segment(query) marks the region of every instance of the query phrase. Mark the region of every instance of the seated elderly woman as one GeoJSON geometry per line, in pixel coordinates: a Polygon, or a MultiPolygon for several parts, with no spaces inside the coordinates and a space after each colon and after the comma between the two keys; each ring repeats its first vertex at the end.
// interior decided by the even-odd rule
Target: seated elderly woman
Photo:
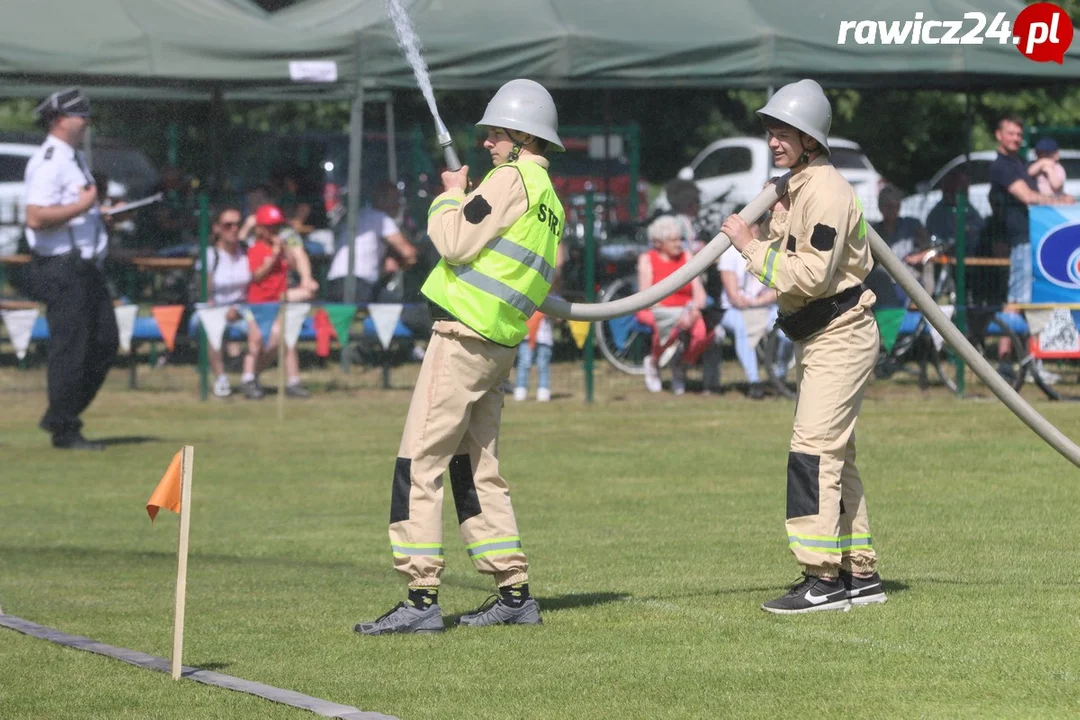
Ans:
{"type": "MultiPolygon", "coordinates": [[[[683,347],[681,355],[674,360],[671,388],[675,394],[683,394],[685,390],[685,369],[695,363],[706,347],[707,335],[702,313],[706,303],[706,293],[700,277],[694,279],[650,308],[637,312],[636,319],[652,329],[652,352],[644,360],[646,388],[651,392],[661,392],[662,385],[659,373],[660,357],[669,348],[683,347]]],[[[653,248],[639,256],[637,269],[639,292],[663,280],[688,262],[692,254],[684,250],[682,228],[676,217],[662,216],[648,226],[648,236],[653,248]]]]}

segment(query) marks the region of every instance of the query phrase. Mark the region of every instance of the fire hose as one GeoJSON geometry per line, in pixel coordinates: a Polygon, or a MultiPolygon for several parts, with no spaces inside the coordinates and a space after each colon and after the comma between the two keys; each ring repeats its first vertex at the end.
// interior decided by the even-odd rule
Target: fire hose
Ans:
{"type": "MultiPolygon", "coordinates": [[[[1002,403],[1043,440],[1076,466],[1080,468],[1080,448],[1023,399],[969,342],[906,268],[873,228],[867,225],[867,234],[873,256],[908,295],[929,322],[1002,403]]],[[[652,306],[698,276],[730,247],[730,239],[721,231],[687,263],[669,276],[639,293],[610,302],[590,304],[569,302],[550,295],[540,308],[545,313],[570,320],[601,321],[627,315],[652,306]]],[[[749,223],[756,222],[785,192],[789,173],[770,184],[738,214],[749,223]]]]}

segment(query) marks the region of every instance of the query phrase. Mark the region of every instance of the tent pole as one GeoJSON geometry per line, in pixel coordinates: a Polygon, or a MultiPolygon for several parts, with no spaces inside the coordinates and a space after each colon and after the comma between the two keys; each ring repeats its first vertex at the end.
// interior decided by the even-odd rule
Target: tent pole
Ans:
{"type": "MultiPolygon", "coordinates": [[[[348,261],[345,277],[345,303],[350,304],[356,303],[355,257],[356,253],[355,242],[360,199],[361,168],[362,156],[364,89],[361,80],[358,80],[350,115],[350,133],[348,178],[347,182],[348,192],[347,226],[346,237],[348,261]]],[[[341,366],[343,372],[348,372],[350,363],[348,340],[339,338],[342,347],[341,366]]]]}
{"type": "Polygon", "coordinates": [[[396,186],[398,178],[396,147],[396,134],[393,93],[392,92],[386,102],[387,149],[389,181],[396,186]]]}
{"type": "MultiPolygon", "coordinates": [[[[88,167],[92,172],[94,167],[93,158],[93,130],[91,125],[87,125],[84,137],[82,149],[88,167]]],[[[107,193],[107,188],[99,188],[99,198],[102,200],[107,193]]]]}

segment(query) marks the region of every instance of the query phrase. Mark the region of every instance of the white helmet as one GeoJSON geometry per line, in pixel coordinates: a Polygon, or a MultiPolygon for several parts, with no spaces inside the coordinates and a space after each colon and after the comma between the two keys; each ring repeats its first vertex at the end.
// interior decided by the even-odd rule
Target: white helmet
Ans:
{"type": "Polygon", "coordinates": [[[546,89],[537,82],[526,79],[515,79],[503,85],[496,93],[488,104],[484,114],[476,126],[498,127],[527,133],[547,141],[561,151],[565,149],[558,135],[558,116],[554,101],[546,89]]]}
{"type": "Polygon", "coordinates": [[[831,104],[818,83],[808,78],[784,86],[774,93],[763,108],[757,111],[757,115],[763,119],[770,118],[789,125],[817,140],[825,151],[829,152],[827,140],[831,126],[831,104]]]}

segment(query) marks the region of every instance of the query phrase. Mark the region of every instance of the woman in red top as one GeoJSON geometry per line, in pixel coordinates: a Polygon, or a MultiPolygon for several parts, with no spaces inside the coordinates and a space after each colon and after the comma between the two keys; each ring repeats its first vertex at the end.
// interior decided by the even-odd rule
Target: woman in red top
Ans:
{"type": "MultiPolygon", "coordinates": [[[[307,290],[301,289],[288,290],[288,265],[284,244],[279,234],[280,227],[286,222],[283,212],[276,205],[263,205],[255,211],[255,241],[248,251],[248,260],[252,275],[252,280],[248,288],[248,302],[252,304],[287,301],[298,302],[309,300],[312,294],[307,290]]],[[[258,343],[253,343],[244,367],[254,367],[254,372],[245,372],[242,378],[242,389],[247,399],[261,399],[265,393],[258,380],[258,374],[272,363],[277,353],[277,344],[281,339],[281,321],[280,316],[273,322],[270,337],[260,351],[258,343]]],[[[294,346],[285,350],[285,367],[287,379],[286,392],[287,397],[305,398],[310,396],[300,381],[298,350],[294,346]]]]}
{"type": "MultiPolygon", "coordinates": [[[[646,387],[651,392],[660,392],[662,388],[659,372],[659,360],[664,351],[682,339],[684,350],[673,366],[671,389],[676,395],[685,393],[685,369],[696,362],[706,347],[707,333],[702,314],[706,301],[706,293],[700,277],[697,277],[649,309],[638,312],[636,316],[638,321],[652,328],[652,352],[644,361],[646,387]]],[[[648,229],[648,238],[655,247],[638,257],[638,278],[639,292],[662,280],[687,263],[692,255],[683,248],[682,228],[674,217],[663,216],[651,223],[648,229]]]]}

